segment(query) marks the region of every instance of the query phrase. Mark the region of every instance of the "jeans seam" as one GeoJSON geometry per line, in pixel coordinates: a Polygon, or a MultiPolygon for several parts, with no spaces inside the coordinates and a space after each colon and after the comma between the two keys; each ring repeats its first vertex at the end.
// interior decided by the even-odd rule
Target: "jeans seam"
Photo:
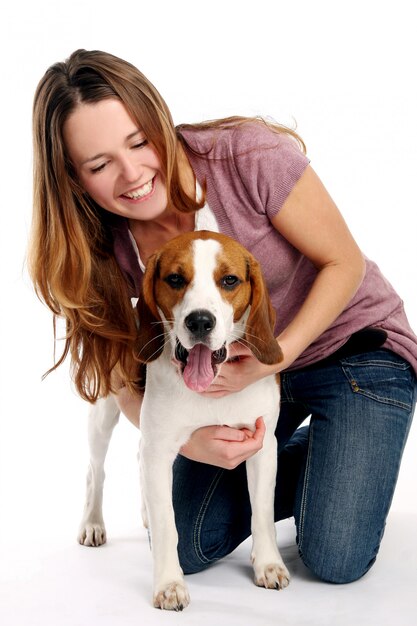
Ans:
{"type": "Polygon", "coordinates": [[[344,358],[339,361],[343,365],[359,367],[379,366],[397,370],[404,371],[410,369],[410,366],[408,362],[401,363],[394,361],[386,359],[369,358],[365,360],[356,360],[353,358],[344,358]]]}
{"type": "MultiPolygon", "coordinates": [[[[355,376],[355,369],[357,365],[353,366],[347,363],[342,364],[342,370],[346,377],[353,393],[357,393],[363,396],[380,403],[397,407],[406,411],[412,410],[412,403],[406,403],[396,399],[380,395],[368,390],[364,386],[360,386],[355,376]]],[[[401,371],[405,371],[407,368],[394,368],[401,371]]]]}
{"type": "Polygon", "coordinates": [[[301,556],[301,551],[303,540],[305,518],[305,514],[307,506],[307,492],[309,487],[310,473],[313,439],[313,428],[310,424],[309,434],[308,453],[307,451],[306,467],[304,476],[304,480],[302,496],[300,510],[299,533],[298,544],[298,548],[301,556]]]}
{"type": "Polygon", "coordinates": [[[211,559],[207,558],[203,553],[201,546],[201,534],[204,517],[212,497],[224,471],[223,469],[219,469],[212,481],[204,498],[198,513],[193,535],[193,545],[197,556],[201,562],[206,564],[215,560],[215,558],[211,559]]]}
{"type": "Polygon", "coordinates": [[[281,403],[290,402],[288,403],[293,403],[294,401],[291,391],[290,381],[289,381],[287,376],[286,376],[284,372],[281,377],[281,403]]]}
{"type": "Polygon", "coordinates": [[[400,401],[389,398],[386,398],[365,390],[355,388],[356,382],[352,380],[351,383],[352,389],[354,393],[358,393],[363,396],[380,403],[392,406],[395,406],[408,412],[412,409],[412,405],[404,403],[400,401]]]}
{"type": "MultiPolygon", "coordinates": [[[[413,408],[413,402],[409,410],[409,415],[407,427],[404,433],[403,438],[401,445],[401,451],[397,458],[396,470],[391,479],[391,497],[389,501],[387,501],[383,516],[383,524],[379,531],[378,536],[380,541],[378,545],[374,548],[375,559],[380,549],[380,544],[384,531],[387,519],[392,503],[394,496],[395,491],[395,487],[397,483],[399,475],[403,453],[406,445],[413,418],[414,409],[413,408]]],[[[416,392],[413,394],[416,395],[416,392]]]]}

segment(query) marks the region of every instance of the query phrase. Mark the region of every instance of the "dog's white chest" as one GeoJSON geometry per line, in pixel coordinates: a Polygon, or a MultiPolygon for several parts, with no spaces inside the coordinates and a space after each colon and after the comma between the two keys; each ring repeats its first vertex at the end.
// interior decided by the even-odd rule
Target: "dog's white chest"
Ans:
{"type": "Polygon", "coordinates": [[[280,392],[274,376],[264,378],[238,392],[219,398],[211,398],[188,389],[184,382],[165,353],[160,359],[148,365],[146,390],[141,413],[141,430],[145,438],[149,428],[153,438],[158,430],[160,435],[178,441],[180,439],[186,441],[193,431],[204,426],[213,425],[226,425],[234,427],[252,427],[258,417],[263,416],[266,421],[270,419],[275,423],[279,410],[280,392]]]}

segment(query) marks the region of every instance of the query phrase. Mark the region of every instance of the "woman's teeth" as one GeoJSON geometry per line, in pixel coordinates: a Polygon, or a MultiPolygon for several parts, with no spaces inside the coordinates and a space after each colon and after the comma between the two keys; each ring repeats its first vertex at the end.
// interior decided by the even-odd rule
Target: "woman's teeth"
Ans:
{"type": "Polygon", "coordinates": [[[134,199],[142,198],[151,192],[153,184],[153,179],[151,179],[151,180],[140,188],[132,192],[126,193],[124,195],[129,198],[134,199]]]}

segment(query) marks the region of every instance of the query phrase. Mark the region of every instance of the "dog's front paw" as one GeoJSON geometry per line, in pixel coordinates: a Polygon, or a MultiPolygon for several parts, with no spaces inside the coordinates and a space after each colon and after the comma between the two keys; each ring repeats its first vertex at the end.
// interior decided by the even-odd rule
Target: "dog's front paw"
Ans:
{"type": "Polygon", "coordinates": [[[290,581],[290,575],[284,564],[279,562],[277,563],[272,563],[262,567],[258,567],[254,566],[255,576],[255,584],[258,586],[264,587],[268,589],[275,589],[279,590],[287,587],[290,581]]]}
{"type": "Polygon", "coordinates": [[[181,611],[188,606],[190,599],[187,588],[184,583],[174,582],[167,585],[154,593],[154,607],[168,610],[181,611]]]}
{"type": "Polygon", "coordinates": [[[92,547],[97,547],[105,543],[107,539],[106,532],[104,524],[96,523],[86,523],[81,525],[78,536],[78,542],[82,545],[92,547]]]}

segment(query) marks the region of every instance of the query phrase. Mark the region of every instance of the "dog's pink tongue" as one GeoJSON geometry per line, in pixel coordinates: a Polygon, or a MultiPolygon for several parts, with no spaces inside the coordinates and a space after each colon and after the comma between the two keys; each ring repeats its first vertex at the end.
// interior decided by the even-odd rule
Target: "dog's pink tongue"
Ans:
{"type": "Polygon", "coordinates": [[[211,350],[202,344],[197,344],[190,350],[185,368],[183,373],[183,377],[186,384],[191,390],[199,392],[204,391],[210,386],[214,378],[214,373],[212,365],[212,354],[211,350]]]}

